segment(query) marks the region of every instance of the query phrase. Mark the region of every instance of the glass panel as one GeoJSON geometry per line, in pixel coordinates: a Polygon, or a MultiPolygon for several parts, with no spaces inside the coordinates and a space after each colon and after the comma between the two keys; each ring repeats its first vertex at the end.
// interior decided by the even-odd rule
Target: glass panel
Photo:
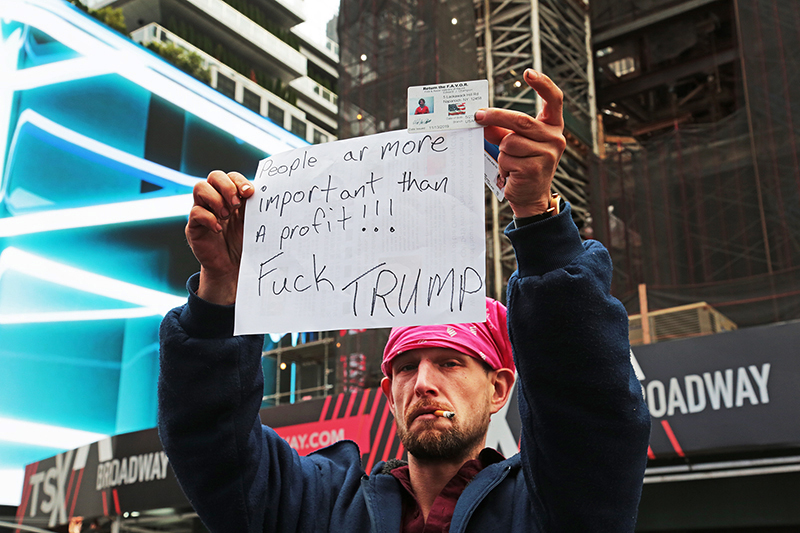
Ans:
{"type": "Polygon", "coordinates": [[[300,137],[305,139],[306,135],[306,128],[307,128],[306,124],[303,120],[293,116],[291,118],[291,132],[300,137]]]}
{"type": "Polygon", "coordinates": [[[243,105],[249,109],[257,113],[260,113],[261,97],[254,92],[244,87],[243,92],[243,105]]]}
{"type": "Polygon", "coordinates": [[[285,113],[283,109],[269,101],[268,106],[268,118],[278,125],[284,128],[284,117],[285,113]]]}
{"type": "Polygon", "coordinates": [[[217,86],[216,88],[219,92],[232,99],[234,99],[235,95],[235,82],[230,78],[218,72],[217,77],[217,86]]]}

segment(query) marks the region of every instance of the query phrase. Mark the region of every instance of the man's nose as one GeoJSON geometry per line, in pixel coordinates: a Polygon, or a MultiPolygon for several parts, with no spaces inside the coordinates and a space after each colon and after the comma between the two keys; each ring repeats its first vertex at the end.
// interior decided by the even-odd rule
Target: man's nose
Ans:
{"type": "Polygon", "coordinates": [[[420,397],[428,395],[438,395],[438,374],[435,365],[427,361],[423,361],[418,364],[415,387],[415,394],[420,397]]]}

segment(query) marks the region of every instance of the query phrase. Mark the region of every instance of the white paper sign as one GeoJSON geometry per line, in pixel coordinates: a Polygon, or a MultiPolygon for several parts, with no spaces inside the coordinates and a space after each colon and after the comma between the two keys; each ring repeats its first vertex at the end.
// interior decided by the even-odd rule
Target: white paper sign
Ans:
{"type": "Polygon", "coordinates": [[[254,182],[256,192],[246,203],[243,251],[237,294],[235,334],[274,333],[484,321],[485,317],[485,251],[483,173],[483,129],[477,128],[449,132],[413,133],[403,130],[311,146],[279,154],[261,161],[254,182]]]}

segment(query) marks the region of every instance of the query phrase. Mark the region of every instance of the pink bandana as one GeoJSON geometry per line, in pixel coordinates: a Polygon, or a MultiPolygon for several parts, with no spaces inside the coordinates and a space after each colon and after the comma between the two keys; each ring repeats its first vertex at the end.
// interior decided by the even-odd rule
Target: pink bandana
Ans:
{"type": "Polygon", "coordinates": [[[449,348],[484,361],[493,369],[506,368],[515,371],[510,341],[508,336],[506,309],[501,303],[486,297],[486,321],[481,323],[417,326],[393,328],[391,332],[385,348],[381,368],[385,375],[391,377],[391,361],[398,355],[406,351],[419,348],[432,347],[449,348]]]}

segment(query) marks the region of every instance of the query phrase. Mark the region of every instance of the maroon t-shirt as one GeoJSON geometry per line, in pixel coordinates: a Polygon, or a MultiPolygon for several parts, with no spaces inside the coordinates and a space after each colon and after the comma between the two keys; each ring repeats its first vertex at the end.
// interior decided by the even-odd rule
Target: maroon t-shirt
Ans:
{"type": "Polygon", "coordinates": [[[406,489],[403,493],[403,508],[401,533],[448,533],[457,501],[461,494],[477,473],[485,467],[496,462],[503,460],[503,456],[493,449],[487,448],[480,453],[479,458],[467,461],[444,487],[434,501],[426,521],[416,498],[409,476],[409,469],[407,465],[394,468],[390,472],[400,483],[406,489]]]}

